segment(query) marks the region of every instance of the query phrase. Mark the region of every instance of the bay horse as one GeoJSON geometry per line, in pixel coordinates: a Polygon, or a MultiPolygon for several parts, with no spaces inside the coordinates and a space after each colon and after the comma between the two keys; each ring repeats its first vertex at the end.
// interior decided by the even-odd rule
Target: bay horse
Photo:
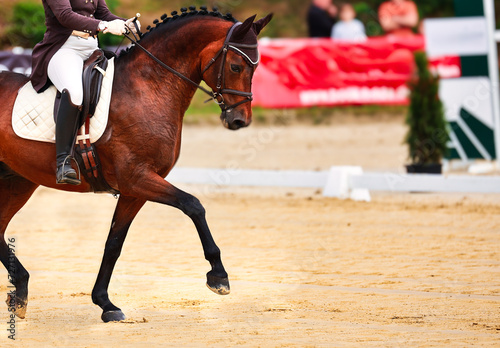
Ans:
{"type": "MultiPolygon", "coordinates": [[[[206,259],[212,267],[207,274],[207,286],[217,294],[225,295],[230,292],[228,276],[222,263],[220,250],[214,241],[206,221],[204,208],[197,198],[177,188],[164,179],[179,158],[183,117],[202,79],[212,90],[211,95],[221,106],[221,119],[224,126],[232,130],[248,126],[251,121],[251,83],[257,62],[249,63],[248,48],[257,51],[257,36],[271,19],[272,14],[255,22],[255,15],[240,24],[230,14],[222,15],[217,10],[209,11],[204,6],[199,10],[191,6],[189,13],[185,7],[180,13],[172,12],[172,17],[165,15],[129,50],[115,59],[115,70],[108,125],[102,137],[94,144],[100,156],[104,176],[110,187],[120,193],[105,246],[103,258],[91,296],[93,303],[101,307],[103,312],[101,318],[104,322],[125,320],[125,314],[109,300],[108,287],[115,264],[119,256],[130,225],[147,200],[176,207],[191,218],[198,232],[206,259]]],[[[40,185],[55,189],[82,193],[93,191],[85,180],[80,186],[56,185],[55,170],[55,145],[23,139],[15,135],[11,123],[12,110],[18,91],[28,80],[26,76],[4,71],[0,76],[0,94],[3,100],[0,113],[0,259],[8,271],[10,280],[15,287],[15,296],[9,296],[7,302],[9,310],[24,319],[28,302],[28,272],[11,252],[5,238],[6,228],[12,218],[23,206],[40,185]]]]}

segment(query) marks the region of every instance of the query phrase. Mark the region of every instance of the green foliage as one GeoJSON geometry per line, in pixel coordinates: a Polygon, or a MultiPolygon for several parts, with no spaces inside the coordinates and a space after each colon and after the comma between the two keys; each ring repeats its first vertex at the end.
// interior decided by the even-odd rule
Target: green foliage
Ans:
{"type": "Polygon", "coordinates": [[[32,47],[37,43],[42,40],[46,29],[44,22],[45,22],[44,10],[41,3],[26,2],[16,3],[13,9],[13,12],[11,20],[11,24],[8,28],[6,33],[8,41],[12,46],[32,47]]]}
{"type": "MultiPolygon", "coordinates": [[[[101,34],[103,33],[99,34],[99,45],[104,48],[109,47],[118,46],[124,41],[123,37],[114,35],[108,33],[106,34],[101,34]]],[[[125,44],[129,43],[127,41],[125,44]]]]}
{"type": "Polygon", "coordinates": [[[454,16],[454,0],[442,0],[438,2],[433,0],[419,0],[417,3],[418,8],[422,18],[429,17],[450,17],[454,16]]]}
{"type": "MultiPolygon", "coordinates": [[[[171,0],[167,2],[163,0],[145,0],[138,2],[132,2],[128,1],[121,4],[119,0],[107,0],[108,5],[113,13],[129,17],[138,12],[142,12],[144,25],[145,26],[165,12],[169,13],[174,10],[191,5],[206,5],[210,7],[216,6],[223,12],[231,12],[240,20],[256,13],[262,16],[270,12],[274,12],[275,16],[263,34],[263,36],[274,37],[303,37],[307,36],[306,14],[311,1],[297,0],[255,0],[251,1],[237,0],[171,0]]],[[[39,7],[39,13],[41,13],[41,0],[8,0],[8,5],[0,5],[0,43],[10,43],[27,47],[31,47],[41,38],[43,23],[43,18],[39,21],[28,19],[33,16],[28,13],[17,16],[16,24],[12,23],[9,38],[6,40],[6,33],[2,31],[2,24],[12,19],[12,7],[22,3],[24,7],[35,4],[39,7]],[[34,30],[38,33],[36,37],[32,37],[34,30]]],[[[368,36],[377,36],[383,34],[378,18],[378,9],[383,0],[354,0],[350,2],[354,5],[360,20],[364,23],[368,36]]],[[[453,0],[417,0],[416,3],[420,13],[420,18],[453,16],[454,12],[453,0]]],[[[119,44],[121,38],[110,35],[101,35],[101,44],[106,46],[119,44]]],[[[497,20],[497,25],[500,29],[500,1],[495,1],[497,20]]],[[[333,0],[337,5],[344,0],[333,0]]]]}
{"type": "MultiPolygon", "coordinates": [[[[100,34],[99,37],[99,42],[100,46],[105,47],[113,46],[117,46],[121,43],[123,38],[115,35],[109,34],[100,34]]],[[[110,11],[114,14],[115,14],[119,15],[116,10],[117,8],[120,4],[120,0],[106,0],[106,3],[110,11]]]]}
{"type": "Polygon", "coordinates": [[[118,0],[106,0],[106,3],[108,7],[112,13],[116,13],[115,12],[117,8],[120,4],[120,1],[118,0]]]}
{"type": "MultiPolygon", "coordinates": [[[[39,2],[26,1],[15,4],[13,8],[9,26],[6,31],[7,41],[11,46],[20,46],[28,48],[32,48],[36,44],[42,40],[46,29],[45,24],[45,15],[43,5],[39,2]]],[[[100,35],[100,44],[103,46],[115,46],[120,44],[123,38],[109,34],[104,35],[100,35]]],[[[116,13],[116,9],[120,4],[120,0],[107,0],[106,2],[112,13],[116,13]]]]}
{"type": "Polygon", "coordinates": [[[378,36],[383,34],[383,30],[378,20],[377,6],[371,1],[362,1],[364,2],[359,2],[353,5],[357,14],[358,19],[364,23],[367,36],[378,36]]]}
{"type": "Polygon", "coordinates": [[[409,83],[409,87],[411,91],[410,98],[410,104],[406,120],[409,129],[405,140],[409,148],[409,157],[414,164],[418,164],[439,163],[442,157],[446,155],[447,149],[446,144],[448,140],[447,124],[444,115],[444,110],[438,94],[439,90],[439,77],[432,74],[429,69],[429,63],[425,52],[415,52],[415,61],[417,69],[417,74],[409,83]]]}
{"type": "MultiPolygon", "coordinates": [[[[414,1],[418,7],[419,13],[421,18],[434,17],[447,17],[454,16],[454,0],[443,0],[439,1],[431,0],[420,0],[414,1]]],[[[365,6],[370,7],[376,14],[380,5],[387,0],[366,0],[362,1],[356,1],[355,7],[361,4],[365,6]]]]}
{"type": "MultiPolygon", "coordinates": [[[[376,36],[383,35],[384,32],[380,25],[378,18],[378,9],[381,4],[388,0],[365,0],[355,2],[353,5],[357,13],[357,17],[364,23],[366,30],[367,36],[376,36]]],[[[420,0],[416,2],[419,12],[420,18],[422,19],[430,17],[450,17],[454,16],[453,0],[443,0],[438,2],[433,0],[420,0]]]]}

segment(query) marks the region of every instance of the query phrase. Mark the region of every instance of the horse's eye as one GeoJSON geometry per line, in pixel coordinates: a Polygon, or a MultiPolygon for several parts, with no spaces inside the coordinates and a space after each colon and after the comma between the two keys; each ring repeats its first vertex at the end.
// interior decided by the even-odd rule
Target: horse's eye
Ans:
{"type": "Polygon", "coordinates": [[[242,72],[241,66],[235,64],[231,64],[231,70],[236,73],[241,73],[241,70],[242,72]]]}

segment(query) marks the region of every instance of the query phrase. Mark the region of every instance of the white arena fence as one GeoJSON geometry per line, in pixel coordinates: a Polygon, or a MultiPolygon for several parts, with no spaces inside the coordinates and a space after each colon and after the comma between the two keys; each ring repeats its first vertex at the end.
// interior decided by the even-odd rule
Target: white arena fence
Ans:
{"type": "Polygon", "coordinates": [[[364,201],[370,201],[370,191],[407,192],[460,193],[481,193],[496,194],[500,193],[500,176],[435,175],[431,174],[363,173],[362,167],[350,166],[336,166],[327,171],[310,171],[288,170],[277,171],[265,170],[221,169],[197,168],[174,168],[167,178],[172,183],[204,184],[222,186],[249,186],[307,188],[315,188],[322,189],[325,196],[364,201]]]}

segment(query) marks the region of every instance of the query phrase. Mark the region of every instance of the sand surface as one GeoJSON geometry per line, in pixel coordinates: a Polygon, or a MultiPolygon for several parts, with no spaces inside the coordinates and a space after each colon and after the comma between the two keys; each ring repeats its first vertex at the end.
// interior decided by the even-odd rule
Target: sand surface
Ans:
{"type": "MultiPolygon", "coordinates": [[[[222,252],[223,260],[230,277],[232,292],[227,296],[218,296],[205,287],[205,274],[209,269],[194,227],[189,219],[173,208],[147,203],[133,224],[110,285],[110,298],[128,315],[126,322],[105,324],[100,321],[101,310],[91,302],[90,294],[97,274],[116,199],[107,195],[77,195],[40,188],[12,221],[6,235],[16,238],[16,253],[31,275],[27,319],[16,321],[16,342],[7,339],[8,310],[1,311],[0,346],[27,347],[357,347],[429,347],[500,346],[500,195],[374,194],[371,204],[325,198],[317,191],[291,189],[223,188],[182,185],[183,189],[198,196],[205,206],[209,224],[222,252]]],[[[233,133],[216,127],[190,127],[185,130],[184,147],[179,165],[195,167],[223,167],[236,161],[244,168],[307,169],[325,169],[334,164],[358,164],[373,170],[398,170],[404,162],[405,150],[400,144],[405,129],[395,121],[385,124],[344,124],[318,127],[294,126],[287,128],[256,127],[244,133],[233,133]]],[[[7,273],[2,269],[0,273],[0,293],[7,293],[7,273]]]]}
{"type": "Polygon", "coordinates": [[[363,118],[344,121],[325,126],[254,126],[234,132],[228,131],[221,127],[213,127],[191,126],[184,129],[182,150],[178,166],[223,168],[227,166],[254,169],[289,169],[324,170],[333,165],[360,165],[366,170],[382,170],[398,171],[403,170],[407,157],[407,151],[403,141],[406,131],[402,118],[393,118],[379,122],[369,122],[363,118]]]}

